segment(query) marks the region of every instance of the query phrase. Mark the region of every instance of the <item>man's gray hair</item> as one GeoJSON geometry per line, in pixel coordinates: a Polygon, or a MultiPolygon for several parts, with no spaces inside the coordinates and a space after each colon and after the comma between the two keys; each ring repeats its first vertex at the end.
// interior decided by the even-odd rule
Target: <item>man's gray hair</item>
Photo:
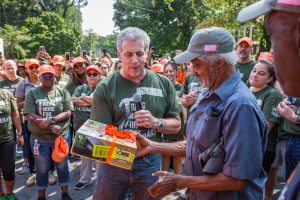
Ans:
{"type": "Polygon", "coordinates": [[[148,34],[144,31],[138,28],[134,27],[129,27],[124,29],[118,34],[117,41],[117,50],[120,51],[122,50],[121,46],[123,41],[125,40],[129,40],[133,41],[142,40],[144,41],[144,49],[146,52],[149,48],[150,44],[150,38],[148,34]]]}
{"type": "Polygon", "coordinates": [[[213,54],[201,55],[198,57],[199,59],[208,61],[209,63],[214,64],[220,60],[223,59],[225,60],[225,62],[233,67],[235,67],[235,65],[237,61],[236,56],[236,54],[233,50],[232,52],[220,54],[213,54]]]}
{"type": "Polygon", "coordinates": [[[13,60],[6,60],[3,65],[3,67],[7,65],[11,65],[12,66],[17,67],[16,62],[13,60]]]}

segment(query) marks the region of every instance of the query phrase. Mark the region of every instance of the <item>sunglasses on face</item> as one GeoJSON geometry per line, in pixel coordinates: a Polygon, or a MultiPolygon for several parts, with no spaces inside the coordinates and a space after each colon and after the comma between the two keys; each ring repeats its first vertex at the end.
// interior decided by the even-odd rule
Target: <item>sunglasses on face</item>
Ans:
{"type": "Polygon", "coordinates": [[[28,66],[29,70],[38,69],[40,67],[36,66],[29,66],[29,68],[28,66]]]}
{"type": "Polygon", "coordinates": [[[50,79],[54,78],[54,75],[52,74],[42,74],[41,77],[43,79],[50,79]]]}
{"type": "Polygon", "coordinates": [[[82,62],[83,63],[79,63],[73,66],[74,69],[78,69],[83,67],[84,63],[82,62]]]}
{"type": "Polygon", "coordinates": [[[89,77],[94,76],[92,77],[96,77],[100,74],[98,73],[87,73],[88,78],[89,77]]]}

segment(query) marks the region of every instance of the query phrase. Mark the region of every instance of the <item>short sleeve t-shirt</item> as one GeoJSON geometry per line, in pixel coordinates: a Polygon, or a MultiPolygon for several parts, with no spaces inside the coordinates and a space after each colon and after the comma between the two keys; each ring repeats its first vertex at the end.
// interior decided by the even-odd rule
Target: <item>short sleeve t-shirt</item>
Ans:
{"type": "Polygon", "coordinates": [[[70,80],[69,76],[67,74],[63,74],[61,77],[57,77],[56,75],[56,86],[61,89],[65,88],[68,83],[70,80]]]}
{"type": "MultiPolygon", "coordinates": [[[[83,124],[86,120],[90,118],[91,106],[74,106],[74,110],[73,125],[75,130],[78,130],[83,124]]],[[[75,90],[72,96],[73,97],[89,96],[93,96],[96,87],[91,89],[87,86],[89,85],[83,84],[85,85],[78,86],[75,90]]]]}
{"type": "Polygon", "coordinates": [[[15,93],[15,97],[18,98],[25,99],[25,97],[31,89],[37,87],[37,85],[33,85],[30,81],[28,77],[27,77],[19,83],[16,89],[15,93]]]}
{"type": "Polygon", "coordinates": [[[242,78],[241,78],[244,83],[246,84],[248,79],[249,79],[250,74],[253,68],[256,63],[254,60],[250,60],[249,62],[244,64],[237,62],[235,66],[237,70],[241,73],[242,78]]]}
{"type": "Polygon", "coordinates": [[[14,135],[12,127],[12,123],[11,112],[18,110],[16,102],[13,96],[10,92],[6,91],[3,91],[3,89],[0,89],[0,143],[6,142],[12,140],[14,137],[14,135]]]}
{"type": "Polygon", "coordinates": [[[79,85],[81,84],[77,83],[71,79],[70,79],[66,86],[65,87],[65,88],[70,94],[72,96],[75,90],[78,86],[81,86],[79,85]]]}
{"type": "MultiPolygon", "coordinates": [[[[295,123],[293,123],[285,119],[284,119],[282,127],[282,129],[286,132],[290,134],[297,135],[299,136],[300,134],[300,126],[295,123]]],[[[293,104],[295,108],[295,111],[296,115],[300,116],[300,98],[293,98],[293,104]]]]}
{"type": "MultiPolygon", "coordinates": [[[[67,111],[73,111],[73,105],[69,93],[64,89],[55,88],[51,91],[47,93],[43,91],[42,87],[38,87],[31,90],[28,94],[25,99],[24,114],[33,113],[38,115],[44,118],[54,117],[62,112],[67,111]]],[[[28,123],[28,127],[31,133],[31,136],[35,139],[54,139],[56,136],[48,129],[42,129],[30,121],[28,123]]],[[[65,130],[63,134],[67,134],[69,130],[69,119],[61,123],[56,124],[60,126],[65,130]]]]}
{"type": "Polygon", "coordinates": [[[139,83],[132,82],[124,78],[119,71],[102,81],[97,87],[93,99],[93,103],[91,113],[91,119],[97,121],[107,124],[113,124],[120,130],[124,130],[140,132],[143,135],[152,140],[158,141],[162,141],[162,134],[153,129],[139,129],[134,118],[134,114],[136,111],[136,104],[133,99],[133,95],[136,93],[141,95],[141,99],[142,109],[149,110],[154,117],[159,118],[172,118],[178,116],[183,109],[176,99],[176,92],[173,85],[169,79],[162,75],[154,73],[147,69],[146,70],[146,74],[143,80],[139,83]]]}
{"type": "Polygon", "coordinates": [[[184,94],[189,94],[192,90],[196,90],[198,93],[202,93],[203,89],[200,84],[198,78],[190,74],[189,73],[185,79],[183,86],[180,92],[180,96],[182,96],[184,94]]]}
{"type": "Polygon", "coordinates": [[[276,149],[277,140],[278,136],[278,126],[281,122],[281,117],[278,115],[277,106],[282,100],[283,99],[279,91],[271,86],[268,86],[262,90],[257,92],[253,92],[253,93],[257,100],[257,102],[260,108],[264,114],[268,123],[269,122],[275,123],[275,125],[272,129],[268,135],[268,141],[266,150],[269,151],[275,151],[276,149]]]}
{"type": "Polygon", "coordinates": [[[0,88],[6,89],[7,90],[13,94],[15,97],[15,91],[18,85],[22,79],[21,77],[17,77],[17,79],[13,81],[11,81],[7,78],[4,79],[0,81],[0,88]]]}

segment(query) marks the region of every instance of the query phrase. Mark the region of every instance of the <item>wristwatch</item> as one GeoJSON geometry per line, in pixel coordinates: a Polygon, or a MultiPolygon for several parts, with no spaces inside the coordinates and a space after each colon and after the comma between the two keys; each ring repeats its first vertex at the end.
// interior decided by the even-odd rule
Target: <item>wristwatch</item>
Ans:
{"type": "Polygon", "coordinates": [[[52,121],[51,122],[52,125],[55,124],[54,117],[53,117],[48,118],[52,121]]]}
{"type": "Polygon", "coordinates": [[[157,130],[159,131],[163,129],[164,127],[161,119],[158,119],[158,125],[157,130]]]}

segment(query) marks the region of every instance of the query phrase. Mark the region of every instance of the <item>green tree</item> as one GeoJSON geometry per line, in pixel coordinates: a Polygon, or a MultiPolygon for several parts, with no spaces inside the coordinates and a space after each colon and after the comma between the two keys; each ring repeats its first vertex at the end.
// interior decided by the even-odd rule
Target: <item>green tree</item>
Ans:
{"type": "Polygon", "coordinates": [[[26,28],[17,28],[17,27],[6,24],[5,23],[4,28],[1,28],[0,26],[0,37],[2,37],[4,41],[4,45],[6,57],[9,58],[16,59],[20,59],[25,58],[27,54],[26,51],[21,44],[22,42],[26,42],[30,40],[30,38],[27,34],[27,32],[26,28]]]}
{"type": "Polygon", "coordinates": [[[152,39],[152,46],[156,48],[156,56],[160,56],[168,54],[174,54],[175,49],[185,49],[197,25],[202,22],[206,8],[200,0],[166,0],[162,1],[134,0],[130,1],[124,0],[116,0],[114,4],[114,9],[115,11],[113,19],[116,26],[120,29],[124,29],[125,27],[134,26],[138,27],[146,31],[152,39]]]}
{"type": "Polygon", "coordinates": [[[32,42],[27,46],[30,50],[32,58],[35,55],[40,45],[45,46],[47,51],[50,55],[59,54],[63,55],[66,51],[70,52],[74,55],[79,53],[79,46],[81,38],[80,32],[75,28],[67,21],[57,14],[49,12],[43,12],[39,17],[35,17],[26,19],[26,24],[25,24],[28,29],[28,33],[32,38],[32,42]]]}

